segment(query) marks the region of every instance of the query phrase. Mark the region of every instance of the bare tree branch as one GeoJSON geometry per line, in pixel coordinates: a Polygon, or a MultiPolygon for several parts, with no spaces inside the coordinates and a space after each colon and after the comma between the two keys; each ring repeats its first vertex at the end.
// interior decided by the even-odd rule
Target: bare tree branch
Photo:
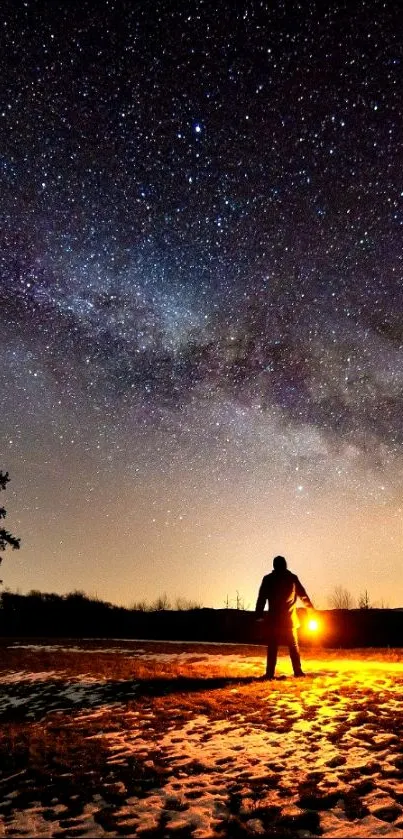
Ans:
{"type": "Polygon", "coordinates": [[[351,609],[354,605],[354,601],[352,596],[350,592],[342,586],[335,586],[335,587],[329,596],[328,601],[331,609],[351,609]]]}

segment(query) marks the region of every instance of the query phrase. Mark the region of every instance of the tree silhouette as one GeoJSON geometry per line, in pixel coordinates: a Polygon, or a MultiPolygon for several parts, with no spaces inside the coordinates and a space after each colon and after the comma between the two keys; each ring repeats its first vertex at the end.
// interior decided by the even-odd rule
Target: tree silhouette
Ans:
{"type": "Polygon", "coordinates": [[[358,606],[360,609],[364,609],[366,610],[372,608],[367,590],[366,590],[361,594],[360,595],[358,601],[358,606]]]}
{"type": "Polygon", "coordinates": [[[342,586],[335,586],[331,594],[328,599],[329,600],[329,604],[332,609],[349,609],[353,608],[353,598],[350,592],[342,586]]]}
{"type": "MultiPolygon", "coordinates": [[[[14,536],[2,527],[0,530],[0,551],[4,551],[8,545],[15,549],[20,549],[20,539],[14,536]]],[[[6,486],[10,479],[8,472],[0,471],[0,491],[6,489],[6,486]]],[[[6,515],[6,511],[4,507],[0,507],[0,519],[4,519],[6,515]]],[[[0,555],[0,565],[2,561],[2,557],[0,555]]]]}

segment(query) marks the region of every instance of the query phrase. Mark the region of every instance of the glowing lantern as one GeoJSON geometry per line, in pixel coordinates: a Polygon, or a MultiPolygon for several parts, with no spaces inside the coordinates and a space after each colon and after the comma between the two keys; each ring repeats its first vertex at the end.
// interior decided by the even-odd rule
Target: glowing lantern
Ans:
{"type": "Polygon", "coordinates": [[[319,628],[319,623],[317,619],[313,618],[312,618],[308,620],[307,627],[310,632],[317,632],[319,628]]]}

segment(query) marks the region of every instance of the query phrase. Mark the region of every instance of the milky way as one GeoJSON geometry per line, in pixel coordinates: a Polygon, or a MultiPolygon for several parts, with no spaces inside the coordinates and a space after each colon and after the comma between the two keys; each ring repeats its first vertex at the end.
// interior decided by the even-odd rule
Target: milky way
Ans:
{"type": "Polygon", "coordinates": [[[2,468],[10,470],[9,517],[16,519],[24,550],[8,566],[6,583],[24,587],[95,590],[103,596],[123,603],[163,590],[197,595],[208,605],[222,605],[225,593],[241,589],[250,600],[273,551],[284,552],[320,597],[351,573],[354,593],[373,585],[373,594],[400,606],[395,584],[400,580],[403,413],[402,170],[402,44],[398,6],[361,2],[297,5],[279,3],[112,3],[9,2],[4,5],[1,48],[0,161],[1,186],[0,279],[2,403],[2,468]],[[119,583],[110,581],[103,547],[118,569],[119,583]]]}

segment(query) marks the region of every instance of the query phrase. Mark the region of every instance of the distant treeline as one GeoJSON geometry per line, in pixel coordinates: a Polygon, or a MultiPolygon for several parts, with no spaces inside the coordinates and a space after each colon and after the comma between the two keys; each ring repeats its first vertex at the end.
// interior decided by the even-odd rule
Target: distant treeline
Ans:
{"type": "MultiPolygon", "coordinates": [[[[254,612],[240,609],[216,609],[204,608],[181,601],[176,609],[168,608],[165,597],[159,598],[152,607],[145,608],[142,603],[130,609],[92,598],[81,592],[74,592],[66,595],[32,592],[26,595],[4,591],[0,600],[0,635],[8,637],[133,638],[139,639],[230,642],[264,644],[268,626],[264,623],[257,623],[254,612]]],[[[304,624],[305,611],[300,609],[301,626],[300,637],[302,645],[333,647],[403,647],[403,610],[383,609],[333,609],[317,613],[320,624],[319,633],[311,635],[304,624]]]]}

